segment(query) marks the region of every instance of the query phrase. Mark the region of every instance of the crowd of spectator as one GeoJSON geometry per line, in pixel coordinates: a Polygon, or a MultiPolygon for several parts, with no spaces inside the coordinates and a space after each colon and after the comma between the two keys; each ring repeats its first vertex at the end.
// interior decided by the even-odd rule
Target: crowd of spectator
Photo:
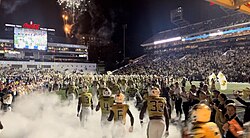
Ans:
{"type": "Polygon", "coordinates": [[[217,74],[220,71],[225,74],[228,81],[233,82],[249,82],[250,78],[249,73],[250,75],[250,69],[249,71],[250,64],[249,55],[250,51],[250,47],[247,46],[243,47],[219,47],[205,48],[187,49],[179,51],[175,51],[149,54],[145,56],[136,62],[129,64],[126,66],[119,69],[114,72],[116,74],[129,74],[133,75],[137,74],[146,75],[158,75],[171,76],[174,78],[179,78],[184,77],[189,78],[193,80],[204,80],[213,73],[217,74]]]}
{"type": "Polygon", "coordinates": [[[206,31],[220,28],[225,27],[232,26],[238,24],[245,23],[250,21],[250,16],[246,14],[240,13],[236,13],[231,15],[225,16],[221,18],[209,20],[197,23],[182,27],[163,31],[155,35],[144,43],[152,42],[158,40],[174,37],[181,36],[183,36],[191,34],[198,33],[206,31]]]}

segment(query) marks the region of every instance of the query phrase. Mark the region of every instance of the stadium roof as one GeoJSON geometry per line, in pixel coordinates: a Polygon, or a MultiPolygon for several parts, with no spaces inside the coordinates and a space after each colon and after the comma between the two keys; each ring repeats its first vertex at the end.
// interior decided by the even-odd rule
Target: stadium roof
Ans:
{"type": "Polygon", "coordinates": [[[171,40],[179,39],[179,37],[187,36],[197,34],[203,33],[216,29],[222,29],[239,25],[244,25],[245,23],[249,24],[250,20],[250,16],[246,14],[240,13],[239,12],[237,13],[219,18],[214,19],[201,22],[178,28],[176,28],[160,32],[156,34],[141,44],[142,47],[146,46],[155,45],[158,41],[163,43],[165,41],[169,42],[171,40]]]}
{"type": "Polygon", "coordinates": [[[220,5],[226,7],[230,9],[238,10],[239,11],[250,15],[250,0],[205,0],[213,3],[214,3],[218,5],[220,5]]]}

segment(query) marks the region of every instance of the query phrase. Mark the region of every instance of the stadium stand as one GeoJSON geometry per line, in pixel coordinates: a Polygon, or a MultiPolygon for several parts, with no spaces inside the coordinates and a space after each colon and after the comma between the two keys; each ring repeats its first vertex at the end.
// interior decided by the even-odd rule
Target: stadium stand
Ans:
{"type": "Polygon", "coordinates": [[[197,23],[182,27],[178,28],[176,28],[160,32],[149,39],[144,43],[149,43],[154,41],[163,39],[168,38],[180,36],[197,33],[214,29],[223,27],[230,26],[237,24],[248,22],[250,21],[249,15],[248,15],[241,13],[238,13],[226,16],[225,16],[221,18],[209,20],[197,23]]]}
{"type": "Polygon", "coordinates": [[[179,78],[184,76],[187,77],[193,77],[193,80],[203,80],[207,77],[212,73],[218,73],[220,70],[226,74],[229,81],[238,82],[247,82],[250,78],[248,74],[250,73],[249,67],[250,67],[249,55],[250,47],[238,47],[234,48],[224,47],[216,48],[212,47],[214,48],[194,49],[171,52],[166,52],[154,54],[149,54],[139,61],[135,63],[127,65],[127,66],[122,68],[114,73],[121,74],[134,74],[149,75],[153,74],[158,75],[164,75],[166,76],[173,75],[174,78],[179,78]]]}
{"type": "MultiPolygon", "coordinates": [[[[113,72],[116,74],[130,74],[153,75],[158,75],[171,76],[174,78],[182,78],[180,77],[192,78],[192,80],[205,80],[209,75],[213,73],[217,73],[221,71],[226,75],[228,81],[235,82],[250,82],[249,69],[250,65],[249,56],[250,50],[248,36],[249,30],[244,32],[240,32],[233,34],[228,34],[211,39],[210,38],[194,40],[191,44],[185,44],[177,42],[173,42],[176,44],[164,44],[164,46],[154,45],[150,48],[146,46],[144,48],[148,50],[146,55],[142,58],[138,58],[135,62],[129,64],[113,72]]],[[[237,13],[232,15],[227,16],[217,19],[210,20],[198,23],[184,27],[165,31],[159,33],[148,40],[144,43],[151,43],[157,40],[161,40],[165,38],[174,37],[192,34],[211,30],[222,27],[228,27],[230,26],[249,22],[250,20],[249,16],[241,13],[237,13]]],[[[245,26],[248,27],[249,23],[245,26]]]]}

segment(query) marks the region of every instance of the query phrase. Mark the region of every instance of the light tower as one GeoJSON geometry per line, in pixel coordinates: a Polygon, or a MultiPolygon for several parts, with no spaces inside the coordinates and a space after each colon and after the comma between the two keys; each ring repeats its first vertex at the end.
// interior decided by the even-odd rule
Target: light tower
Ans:
{"type": "Polygon", "coordinates": [[[184,19],[183,14],[184,11],[182,7],[178,7],[177,9],[173,10],[170,12],[171,22],[174,24],[179,27],[188,25],[190,23],[184,19]]]}

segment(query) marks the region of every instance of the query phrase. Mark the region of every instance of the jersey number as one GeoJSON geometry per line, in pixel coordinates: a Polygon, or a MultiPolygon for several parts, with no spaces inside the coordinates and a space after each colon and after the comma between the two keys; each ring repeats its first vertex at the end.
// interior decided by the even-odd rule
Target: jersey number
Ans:
{"type": "Polygon", "coordinates": [[[109,104],[105,102],[103,103],[104,105],[103,106],[106,111],[109,111],[110,107],[109,109],[109,104]]]}
{"type": "Polygon", "coordinates": [[[119,110],[117,111],[118,113],[118,120],[122,120],[123,118],[123,110],[119,110]]]}
{"type": "Polygon", "coordinates": [[[151,111],[156,112],[156,111],[161,112],[163,112],[164,105],[163,102],[159,101],[150,101],[151,105],[152,103],[152,107],[151,111]]]}

